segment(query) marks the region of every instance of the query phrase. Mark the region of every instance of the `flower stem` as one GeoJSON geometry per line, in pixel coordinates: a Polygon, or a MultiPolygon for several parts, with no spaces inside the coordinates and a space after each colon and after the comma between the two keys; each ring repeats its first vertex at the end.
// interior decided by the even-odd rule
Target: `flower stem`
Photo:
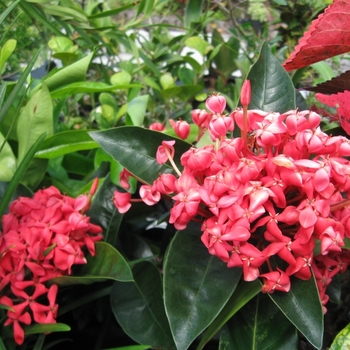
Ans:
{"type": "Polygon", "coordinates": [[[174,161],[171,155],[169,150],[166,148],[165,147],[165,151],[167,155],[168,159],[176,173],[180,176],[182,175],[181,171],[179,170],[174,161]]]}

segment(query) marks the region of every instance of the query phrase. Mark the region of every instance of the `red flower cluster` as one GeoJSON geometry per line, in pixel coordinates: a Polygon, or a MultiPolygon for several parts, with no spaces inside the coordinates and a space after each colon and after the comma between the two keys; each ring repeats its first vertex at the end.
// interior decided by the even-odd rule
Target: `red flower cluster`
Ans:
{"type": "Polygon", "coordinates": [[[82,249],[86,246],[91,255],[95,255],[95,242],[102,239],[101,228],[89,222],[89,218],[83,214],[90,206],[92,196],[97,187],[97,180],[89,195],[82,195],[75,199],[61,194],[58,189],[52,187],[36,192],[32,198],[20,197],[11,203],[9,213],[2,217],[3,233],[0,233],[0,296],[0,303],[12,309],[7,311],[7,319],[4,326],[13,325],[14,337],[17,344],[22,344],[24,340],[24,332],[20,323],[29,325],[34,321],[41,324],[56,322],[58,306],[56,303],[57,285],[45,286],[45,282],[55,277],[71,274],[72,266],[76,264],[85,264],[86,260],[82,249]]]}
{"type": "MultiPolygon", "coordinates": [[[[289,111],[285,113],[268,113],[256,110],[247,110],[248,101],[244,100],[243,109],[238,109],[230,114],[223,114],[227,104],[223,96],[212,95],[207,101],[206,105],[209,111],[195,110],[192,114],[194,122],[199,126],[199,135],[208,130],[213,143],[200,148],[193,147],[181,156],[182,173],[173,165],[174,142],[163,142],[157,152],[157,162],[162,163],[170,160],[178,176],[163,174],[151,185],[141,185],[141,197],[149,205],[156,203],[162,194],[170,196],[174,202],[170,212],[170,222],[179,230],[184,230],[190,220],[200,220],[203,234],[201,238],[209,253],[217,256],[230,267],[242,267],[244,281],[252,281],[261,277],[264,283],[261,291],[271,293],[277,290],[288,292],[290,288],[290,275],[307,281],[314,271],[323,306],[327,301],[326,288],[336,273],[345,271],[350,260],[349,250],[342,248],[346,237],[350,238],[350,162],[346,157],[350,157],[350,141],[342,136],[329,136],[320,129],[321,116],[311,111],[289,111]],[[227,139],[227,134],[234,130],[234,125],[238,125],[241,130],[241,137],[227,139]]],[[[128,204],[124,201],[122,209],[126,209],[128,204]]],[[[250,90],[245,86],[247,96],[250,90]]]]}

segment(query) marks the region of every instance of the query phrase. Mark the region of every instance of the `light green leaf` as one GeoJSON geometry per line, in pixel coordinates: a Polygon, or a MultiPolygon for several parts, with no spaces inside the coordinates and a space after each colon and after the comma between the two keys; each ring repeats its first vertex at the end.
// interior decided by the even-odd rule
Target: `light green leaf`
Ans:
{"type": "Polygon", "coordinates": [[[48,41],[48,45],[51,50],[57,53],[58,52],[71,52],[71,50],[74,46],[74,44],[72,40],[64,36],[57,36],[48,41]]]}
{"type": "Polygon", "coordinates": [[[55,332],[63,332],[70,331],[71,329],[68,325],[61,323],[55,323],[51,324],[36,324],[24,327],[25,335],[36,334],[48,333],[55,332]]]}
{"type": "Polygon", "coordinates": [[[194,36],[189,38],[185,41],[185,45],[196,50],[203,56],[205,56],[207,53],[210,46],[208,42],[201,37],[199,36],[194,36]]]}
{"type": "Polygon", "coordinates": [[[186,7],[185,12],[184,24],[185,28],[190,28],[192,22],[197,22],[199,19],[203,9],[202,7],[203,5],[203,0],[188,0],[186,7]]]}
{"type": "Polygon", "coordinates": [[[175,84],[174,78],[172,77],[171,73],[164,73],[160,78],[160,83],[163,89],[167,89],[173,87],[175,84]]]}
{"type": "Polygon", "coordinates": [[[49,14],[55,16],[62,17],[63,20],[72,19],[78,22],[84,23],[88,23],[88,22],[87,18],[83,12],[84,11],[78,11],[77,9],[50,4],[49,5],[41,4],[41,7],[46,14],[49,14]]]}
{"type": "Polygon", "coordinates": [[[2,73],[6,62],[16,48],[17,41],[13,39],[9,39],[3,46],[0,51],[0,74],[2,73]]]}
{"type": "Polygon", "coordinates": [[[147,95],[139,96],[135,98],[130,102],[128,104],[127,108],[127,112],[129,115],[131,119],[134,126],[142,126],[146,112],[149,98],[149,97],[148,93],[147,95]]]}
{"type": "Polygon", "coordinates": [[[21,162],[27,152],[41,134],[46,132],[49,137],[53,132],[53,107],[50,94],[46,86],[42,84],[42,88],[32,97],[19,116],[17,124],[17,136],[19,144],[18,155],[18,162],[21,162]]]}
{"type": "Polygon", "coordinates": [[[80,60],[70,65],[59,70],[51,76],[46,79],[45,83],[51,92],[65,85],[71,84],[75,82],[80,82],[85,80],[87,70],[92,58],[95,53],[92,53],[80,60]]]}
{"type": "Polygon", "coordinates": [[[132,79],[132,77],[128,72],[122,71],[112,75],[110,79],[112,85],[126,85],[130,83],[132,79]]]}
{"type": "Polygon", "coordinates": [[[9,144],[5,140],[4,136],[0,133],[0,146],[4,145],[0,153],[0,181],[2,181],[6,182],[11,180],[17,167],[17,161],[15,156],[9,144]]]}
{"type": "Polygon", "coordinates": [[[339,332],[336,336],[329,349],[330,350],[341,350],[350,349],[350,324],[349,324],[339,332]]]}

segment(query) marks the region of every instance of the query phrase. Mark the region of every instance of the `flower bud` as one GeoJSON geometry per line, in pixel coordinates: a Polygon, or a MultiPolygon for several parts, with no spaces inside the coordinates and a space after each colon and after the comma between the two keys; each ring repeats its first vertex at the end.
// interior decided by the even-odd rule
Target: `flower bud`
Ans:
{"type": "Polygon", "coordinates": [[[180,120],[176,122],[174,120],[170,119],[170,123],[173,128],[175,132],[178,137],[184,140],[188,137],[190,132],[190,128],[189,124],[185,121],[180,120]]]}
{"type": "Polygon", "coordinates": [[[251,100],[251,85],[250,80],[245,80],[242,87],[241,92],[240,102],[243,107],[247,107],[249,104],[251,100]]]}
{"type": "Polygon", "coordinates": [[[215,114],[222,114],[226,107],[226,101],[225,97],[221,96],[217,94],[213,94],[213,95],[209,97],[206,101],[206,106],[210,112],[214,113],[215,114]]]}

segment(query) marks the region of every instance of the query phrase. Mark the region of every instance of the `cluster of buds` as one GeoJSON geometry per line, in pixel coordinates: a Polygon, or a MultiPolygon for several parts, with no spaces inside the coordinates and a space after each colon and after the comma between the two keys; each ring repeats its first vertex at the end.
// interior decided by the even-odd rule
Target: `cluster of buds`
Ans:
{"type": "MultiPolygon", "coordinates": [[[[156,158],[160,164],[170,161],[177,175],[161,174],[152,185],[141,185],[140,197],[148,205],[156,204],[163,196],[169,196],[173,202],[169,221],[179,230],[185,229],[190,220],[200,221],[202,233],[201,240],[211,254],[216,256],[226,263],[228,267],[242,267],[244,281],[253,281],[260,277],[263,281],[262,292],[272,293],[277,290],[288,292],[291,286],[291,275],[306,281],[314,273],[324,311],[328,299],[326,289],[335,274],[345,271],[350,260],[349,250],[343,249],[345,240],[350,237],[350,183],[350,141],[342,136],[329,136],[320,129],[321,116],[314,112],[293,110],[282,114],[273,112],[269,113],[258,110],[248,110],[250,95],[250,85],[248,81],[243,85],[241,102],[242,106],[229,114],[225,113],[226,99],[217,93],[209,97],[206,102],[207,110],[194,110],[192,114],[193,120],[199,127],[199,139],[204,132],[209,132],[212,143],[200,148],[192,147],[181,156],[182,172],[174,165],[175,141],[164,141],[158,150],[156,158]],[[230,138],[236,125],[240,128],[240,137],[230,138]]],[[[124,213],[130,205],[130,194],[114,194],[114,203],[124,213]]]]}
{"type": "Polygon", "coordinates": [[[97,187],[98,181],[96,179],[89,194],[80,196],[75,199],[61,194],[57,188],[52,187],[36,192],[32,198],[20,197],[11,203],[8,214],[4,215],[2,219],[3,231],[0,235],[0,296],[0,304],[8,306],[7,317],[4,326],[12,325],[15,340],[17,344],[23,344],[25,334],[21,324],[29,325],[34,321],[40,324],[55,323],[58,309],[56,299],[58,287],[55,283],[48,288],[45,283],[53,278],[71,274],[73,265],[87,263],[82,248],[86,247],[91,255],[95,255],[95,242],[102,239],[102,230],[99,226],[92,224],[84,213],[89,209],[92,197],[97,187]]]}

